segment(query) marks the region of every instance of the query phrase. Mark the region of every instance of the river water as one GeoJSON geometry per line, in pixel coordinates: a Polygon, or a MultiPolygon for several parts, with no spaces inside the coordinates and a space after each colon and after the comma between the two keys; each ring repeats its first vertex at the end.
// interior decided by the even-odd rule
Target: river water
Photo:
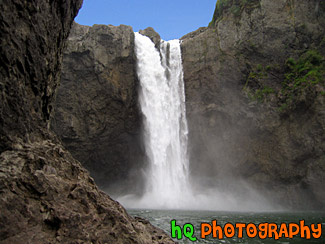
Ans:
{"type": "Polygon", "coordinates": [[[164,210],[151,210],[129,209],[128,212],[130,215],[144,218],[150,221],[154,225],[166,231],[171,236],[171,220],[175,219],[177,225],[182,226],[187,223],[193,224],[194,232],[193,236],[197,237],[197,241],[193,242],[184,236],[181,240],[173,239],[180,243],[223,243],[227,244],[240,243],[259,244],[263,243],[270,244],[303,244],[308,243],[321,244],[325,244],[325,212],[245,212],[198,211],[164,210]],[[200,238],[201,231],[200,228],[202,222],[206,222],[211,224],[211,220],[217,220],[217,224],[223,226],[227,223],[232,223],[233,225],[236,223],[252,223],[256,224],[268,222],[269,223],[275,223],[279,225],[282,223],[295,223],[299,224],[300,220],[305,220],[305,225],[317,224],[321,224],[322,228],[322,234],[320,238],[316,239],[311,236],[309,240],[298,237],[290,238],[280,238],[276,240],[269,238],[262,240],[258,238],[248,238],[244,231],[243,238],[239,238],[235,236],[232,238],[215,239],[209,235],[204,239],[200,238]]]}

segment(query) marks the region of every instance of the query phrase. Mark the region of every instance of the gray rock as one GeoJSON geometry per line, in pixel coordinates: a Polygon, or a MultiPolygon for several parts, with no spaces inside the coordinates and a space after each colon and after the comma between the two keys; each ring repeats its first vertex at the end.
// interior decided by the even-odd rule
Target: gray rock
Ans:
{"type": "Polygon", "coordinates": [[[134,34],[131,27],[123,25],[118,27],[101,25],[96,25],[92,27],[79,25],[75,23],[69,36],[67,48],[64,53],[61,84],[58,90],[55,106],[55,111],[51,123],[52,128],[61,139],[64,145],[76,159],[80,160],[93,176],[98,184],[104,188],[114,185],[108,191],[112,193],[117,192],[117,188],[125,190],[122,185],[117,184],[117,180],[129,178],[133,186],[131,190],[137,187],[136,180],[131,178],[130,171],[134,173],[141,168],[142,156],[144,154],[140,138],[141,118],[138,106],[138,81],[136,73],[134,46],[134,34]]]}
{"type": "Polygon", "coordinates": [[[324,162],[325,144],[324,95],[308,95],[308,99],[297,105],[297,109],[286,112],[278,112],[278,97],[272,94],[263,102],[250,99],[247,90],[254,91],[262,82],[276,91],[280,90],[284,76],[286,59],[290,57],[296,58],[307,50],[316,49],[324,56],[324,3],[320,1],[289,1],[282,0],[270,1],[262,0],[253,8],[243,8],[238,16],[234,16],[230,8],[225,10],[221,18],[217,19],[214,28],[202,28],[183,37],[182,48],[183,54],[184,74],[190,137],[191,168],[195,179],[200,180],[202,175],[211,180],[209,184],[223,187],[228,184],[237,186],[236,179],[244,180],[275,204],[280,204],[290,208],[325,208],[324,193],[319,184],[325,179],[324,162]],[[271,67],[264,77],[254,82],[247,82],[249,75],[259,67],[271,67]]]}
{"type": "Polygon", "coordinates": [[[150,38],[153,43],[154,43],[157,50],[160,50],[160,46],[161,38],[159,34],[151,27],[147,27],[146,29],[142,30],[139,31],[139,33],[150,38]]]}

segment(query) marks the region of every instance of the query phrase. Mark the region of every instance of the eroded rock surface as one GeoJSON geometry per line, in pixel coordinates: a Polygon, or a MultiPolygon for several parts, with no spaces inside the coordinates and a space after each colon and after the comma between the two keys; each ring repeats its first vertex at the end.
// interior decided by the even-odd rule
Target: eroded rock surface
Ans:
{"type": "Polygon", "coordinates": [[[51,3],[40,1],[34,3],[30,3],[26,1],[9,1],[5,0],[0,3],[1,47],[1,105],[0,109],[1,113],[0,124],[0,152],[9,149],[17,140],[26,141],[31,140],[44,134],[39,128],[46,126],[52,109],[51,104],[58,82],[60,72],[62,53],[64,47],[63,42],[68,36],[71,22],[81,5],[81,1],[68,1],[64,4],[60,1],[51,1],[51,3]]]}
{"type": "Polygon", "coordinates": [[[0,243],[6,244],[35,243],[157,243],[173,243],[163,231],[154,227],[147,221],[130,217],[120,204],[98,189],[88,172],[60,145],[49,140],[45,140],[30,144],[18,145],[12,150],[3,152],[0,156],[1,165],[0,178],[1,199],[0,204],[1,209],[0,220],[0,243]]]}

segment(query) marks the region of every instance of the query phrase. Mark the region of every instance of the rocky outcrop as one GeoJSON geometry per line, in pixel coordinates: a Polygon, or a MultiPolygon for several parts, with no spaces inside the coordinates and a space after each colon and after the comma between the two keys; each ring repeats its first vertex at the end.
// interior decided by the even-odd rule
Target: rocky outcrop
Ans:
{"type": "Polygon", "coordinates": [[[30,144],[19,145],[13,150],[3,152],[0,156],[1,165],[0,180],[1,193],[0,236],[0,243],[8,244],[21,243],[148,243],[173,243],[164,232],[154,227],[147,221],[130,217],[119,203],[113,200],[103,192],[99,190],[88,173],[61,145],[48,140],[44,140],[30,144]]]}
{"type": "Polygon", "coordinates": [[[272,1],[260,0],[236,2],[237,1],[218,1],[214,19],[209,28],[202,28],[183,37],[182,45],[185,85],[190,136],[191,167],[194,178],[205,184],[240,190],[239,183],[242,179],[274,203],[290,208],[318,209],[325,207],[325,192],[322,187],[325,177],[325,150],[324,137],[325,133],[324,74],[324,40],[325,6],[323,1],[292,1],[280,0],[272,1]],[[313,53],[315,49],[318,54],[310,54],[319,63],[317,69],[321,78],[312,84],[317,78],[308,78],[311,85],[301,86],[293,79],[289,78],[295,64],[289,65],[287,60],[307,60],[306,54],[313,53]],[[202,175],[206,176],[204,180],[200,179],[202,175]]]}
{"type": "Polygon", "coordinates": [[[157,50],[160,50],[160,46],[161,38],[159,34],[151,27],[149,27],[143,30],[140,30],[139,33],[150,38],[153,43],[154,43],[157,50]]]}
{"type": "Polygon", "coordinates": [[[131,218],[120,205],[98,189],[91,177],[60,143],[54,134],[47,129],[51,108],[51,102],[59,81],[62,51],[73,20],[81,5],[81,1],[76,0],[64,1],[2,1],[0,5],[1,31],[1,75],[0,79],[1,95],[1,108],[0,133],[1,137],[0,172],[0,243],[158,243],[173,243],[166,234],[152,226],[145,220],[131,218]]]}
{"type": "MultiPolygon", "coordinates": [[[[64,52],[62,76],[56,100],[54,115],[51,122],[51,127],[62,140],[64,145],[76,159],[80,160],[90,172],[100,186],[104,188],[110,187],[109,192],[113,193],[124,186],[116,181],[122,179],[126,182],[128,180],[134,182],[133,176],[141,167],[143,151],[140,136],[141,123],[137,97],[138,83],[134,50],[134,34],[131,27],[122,25],[118,27],[101,25],[96,25],[92,27],[79,25],[75,23],[70,34],[67,47],[64,52]]],[[[132,183],[133,187],[133,191],[136,185],[132,183]]]]}

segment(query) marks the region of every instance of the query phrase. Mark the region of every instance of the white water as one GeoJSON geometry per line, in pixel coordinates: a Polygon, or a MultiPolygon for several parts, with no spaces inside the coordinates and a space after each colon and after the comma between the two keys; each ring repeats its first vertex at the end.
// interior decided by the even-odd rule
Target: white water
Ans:
{"type": "Polygon", "coordinates": [[[133,202],[131,207],[164,208],[185,208],[191,197],[191,192],[188,179],[189,175],[189,166],[187,152],[188,131],[186,118],[185,103],[185,99],[181,53],[179,40],[174,40],[166,42],[162,40],[160,53],[155,47],[153,42],[147,37],[143,36],[139,33],[135,33],[135,48],[137,59],[137,71],[140,82],[140,90],[139,97],[141,108],[144,118],[144,136],[146,152],[149,162],[149,167],[146,173],[146,184],[145,195],[139,200],[138,204],[133,202]]]}
{"type": "Polygon", "coordinates": [[[135,32],[135,50],[137,58],[137,71],[140,84],[139,100],[143,115],[144,137],[146,152],[149,162],[149,167],[145,174],[146,186],[144,195],[140,197],[135,195],[122,196],[117,199],[127,208],[162,209],[235,210],[258,210],[261,206],[260,202],[265,202],[261,205],[265,208],[268,204],[262,199],[255,201],[260,197],[243,184],[241,193],[248,197],[245,202],[236,192],[227,192],[217,189],[205,189],[198,191],[194,195],[189,181],[189,162],[187,153],[188,131],[186,118],[184,86],[180,44],[179,40],[162,41],[160,53],[149,38],[135,32]],[[256,199],[252,201],[248,199],[256,199]]]}

